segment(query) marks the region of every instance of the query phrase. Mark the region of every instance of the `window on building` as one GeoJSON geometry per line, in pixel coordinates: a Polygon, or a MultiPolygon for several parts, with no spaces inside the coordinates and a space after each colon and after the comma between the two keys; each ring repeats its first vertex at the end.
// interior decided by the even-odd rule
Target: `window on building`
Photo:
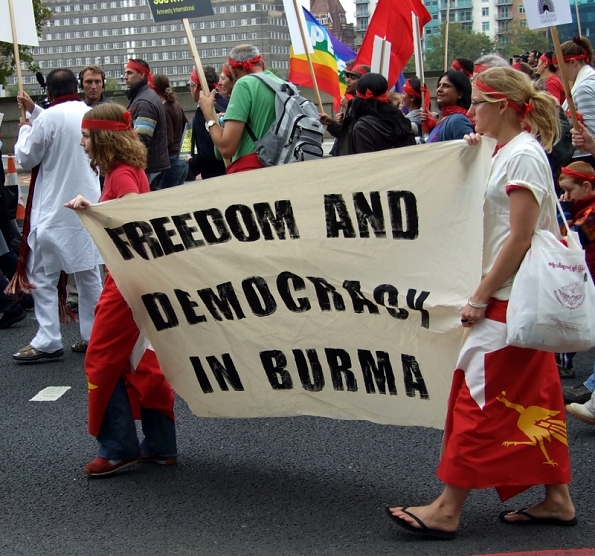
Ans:
{"type": "Polygon", "coordinates": [[[70,25],[70,18],[69,20],[68,18],[63,20],[63,25],[68,26],[70,25]]]}
{"type": "Polygon", "coordinates": [[[100,4],[100,9],[107,9],[107,4],[108,3],[104,2],[100,4]]]}
{"type": "Polygon", "coordinates": [[[153,53],[152,56],[152,60],[154,61],[158,61],[159,59],[159,53],[153,53]]]}
{"type": "Polygon", "coordinates": [[[482,8],[482,14],[481,12],[482,17],[488,17],[489,15],[489,7],[486,7],[482,8]]]}
{"type": "Polygon", "coordinates": [[[230,13],[234,13],[237,12],[237,7],[236,5],[232,5],[231,7],[230,5],[230,13]]]}
{"type": "Polygon", "coordinates": [[[86,57],[85,60],[85,65],[90,65],[91,63],[91,57],[86,57]]]}
{"type": "Polygon", "coordinates": [[[247,40],[248,38],[248,34],[246,33],[242,33],[241,36],[241,40],[247,40]]]}
{"type": "Polygon", "coordinates": [[[74,26],[75,25],[79,25],[80,21],[79,18],[73,18],[72,22],[74,26]]]}
{"type": "Polygon", "coordinates": [[[250,11],[256,11],[256,4],[250,4],[250,11]]]}
{"type": "Polygon", "coordinates": [[[233,27],[237,26],[236,25],[236,20],[231,20],[230,22],[230,26],[233,27]]]}
{"type": "Polygon", "coordinates": [[[56,13],[60,13],[62,10],[61,11],[61,6],[55,6],[54,8],[54,12],[56,13]]]}
{"type": "Polygon", "coordinates": [[[84,38],[89,38],[91,34],[90,31],[85,31],[84,34],[84,38]]]}
{"type": "Polygon", "coordinates": [[[520,4],[519,7],[519,14],[525,14],[526,12],[525,13],[525,8],[523,4],[520,4]]]}
{"type": "Polygon", "coordinates": [[[65,39],[69,39],[71,38],[71,34],[70,32],[66,32],[65,34],[64,32],[64,37],[65,39]]]}
{"type": "Polygon", "coordinates": [[[71,6],[67,5],[65,6],[64,7],[64,11],[66,12],[70,12],[71,10],[71,6]]]}
{"type": "Polygon", "coordinates": [[[167,32],[167,26],[165,25],[161,25],[160,30],[162,32],[167,32]]]}
{"type": "Polygon", "coordinates": [[[213,42],[216,42],[216,35],[211,35],[210,39],[212,43],[213,42]]]}
{"type": "Polygon", "coordinates": [[[216,21],[211,21],[210,24],[210,28],[216,28],[216,21]]]}
{"type": "Polygon", "coordinates": [[[216,57],[219,56],[219,52],[218,49],[212,49],[212,57],[216,57]]]}
{"type": "Polygon", "coordinates": [[[97,16],[93,16],[95,17],[92,17],[92,23],[95,24],[99,22],[99,20],[97,16]]]}
{"type": "Polygon", "coordinates": [[[222,48],[221,51],[221,55],[223,56],[227,56],[228,54],[228,49],[226,48],[222,48]]]}
{"type": "Polygon", "coordinates": [[[171,24],[170,27],[170,31],[174,32],[177,31],[177,25],[175,24],[171,24]]]}
{"type": "Polygon", "coordinates": [[[227,35],[223,34],[221,36],[221,42],[223,42],[227,41],[227,35]]]}
{"type": "Polygon", "coordinates": [[[75,51],[78,52],[82,51],[82,45],[75,45],[75,51]]]}
{"type": "Polygon", "coordinates": [[[151,33],[156,33],[157,31],[157,26],[151,26],[151,33]]]}
{"type": "Polygon", "coordinates": [[[121,61],[121,57],[118,55],[114,56],[113,57],[113,63],[116,64],[120,63],[121,61]]]}
{"type": "Polygon", "coordinates": [[[163,52],[162,55],[162,60],[164,60],[164,61],[169,59],[169,53],[167,52],[163,52]]]}
{"type": "Polygon", "coordinates": [[[247,10],[247,5],[241,5],[240,7],[240,11],[242,12],[246,12],[247,10]]]}
{"type": "Polygon", "coordinates": [[[232,34],[231,35],[231,41],[236,41],[238,40],[237,36],[238,35],[234,33],[232,34]]]}
{"type": "Polygon", "coordinates": [[[110,32],[109,30],[105,29],[103,30],[102,31],[102,35],[105,36],[109,36],[110,32]]]}
{"type": "Polygon", "coordinates": [[[206,49],[202,49],[201,52],[201,57],[205,58],[206,57],[208,56],[208,50],[206,49]]]}
{"type": "Polygon", "coordinates": [[[489,32],[490,25],[489,22],[482,22],[482,31],[485,32],[489,32]]]}
{"type": "Polygon", "coordinates": [[[257,25],[257,20],[256,18],[252,18],[251,21],[251,25],[255,25],[253,26],[257,25]]]}
{"type": "Polygon", "coordinates": [[[226,6],[221,6],[220,9],[219,13],[221,14],[225,14],[227,11],[227,10],[226,6]]]}
{"type": "Polygon", "coordinates": [[[206,29],[206,23],[204,22],[200,22],[200,29],[206,29]]]}
{"type": "MultiPolygon", "coordinates": [[[[55,20],[53,23],[54,27],[62,26],[61,25],[61,20],[55,20]]],[[[48,24],[49,27],[52,24],[48,24]]]]}
{"type": "Polygon", "coordinates": [[[220,21],[220,26],[221,28],[225,28],[226,26],[226,22],[227,21],[224,20],[220,21]]]}
{"type": "Polygon", "coordinates": [[[94,30],[93,33],[93,37],[98,37],[99,35],[99,30],[94,30]]]}
{"type": "Polygon", "coordinates": [[[254,32],[252,34],[252,39],[257,39],[258,37],[257,38],[257,34],[258,33],[254,32]]]}
{"type": "Polygon", "coordinates": [[[182,45],[186,45],[188,42],[187,37],[182,37],[181,39],[181,43],[182,45]]]}

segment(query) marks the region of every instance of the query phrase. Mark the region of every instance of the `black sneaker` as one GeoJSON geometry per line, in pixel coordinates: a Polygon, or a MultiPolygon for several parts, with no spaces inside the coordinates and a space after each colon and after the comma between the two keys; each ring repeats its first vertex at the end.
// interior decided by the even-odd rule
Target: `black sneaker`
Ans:
{"type": "Polygon", "coordinates": [[[4,329],[8,328],[17,323],[25,319],[27,315],[24,309],[20,305],[17,310],[10,312],[5,312],[0,319],[0,329],[4,329]]]}
{"type": "Polygon", "coordinates": [[[564,401],[569,404],[572,403],[583,404],[590,400],[592,393],[584,384],[573,386],[563,386],[563,393],[564,401]]]}

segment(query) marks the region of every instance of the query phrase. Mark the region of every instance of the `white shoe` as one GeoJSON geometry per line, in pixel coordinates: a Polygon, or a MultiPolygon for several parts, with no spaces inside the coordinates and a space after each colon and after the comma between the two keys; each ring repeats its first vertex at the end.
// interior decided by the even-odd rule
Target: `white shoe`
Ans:
{"type": "Polygon", "coordinates": [[[573,415],[580,420],[591,425],[595,425],[595,415],[588,409],[582,404],[572,403],[566,406],[567,411],[573,415]]]}

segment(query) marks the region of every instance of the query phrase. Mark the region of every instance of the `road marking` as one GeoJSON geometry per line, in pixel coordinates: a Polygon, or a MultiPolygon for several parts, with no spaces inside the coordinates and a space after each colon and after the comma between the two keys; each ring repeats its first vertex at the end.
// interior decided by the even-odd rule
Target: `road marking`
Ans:
{"type": "Polygon", "coordinates": [[[58,400],[61,396],[71,388],[70,386],[51,386],[43,389],[37,394],[32,398],[28,401],[54,401],[58,400]]]}
{"type": "Polygon", "coordinates": [[[511,553],[502,553],[495,554],[473,555],[476,556],[595,556],[595,548],[584,548],[582,549],[563,549],[539,551],[526,551],[511,553]]]}

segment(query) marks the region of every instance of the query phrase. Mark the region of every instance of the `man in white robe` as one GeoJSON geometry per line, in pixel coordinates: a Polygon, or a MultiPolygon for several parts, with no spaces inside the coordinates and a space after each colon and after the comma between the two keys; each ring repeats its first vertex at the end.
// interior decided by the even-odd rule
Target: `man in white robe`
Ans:
{"type": "Polygon", "coordinates": [[[63,356],[57,287],[61,271],[74,275],[79,293],[79,317],[81,338],[84,343],[89,343],[95,308],[102,288],[99,266],[101,258],[91,238],[74,211],[64,208],[64,204],[79,194],[96,203],[100,195],[99,178],[89,166],[89,159],[80,144],[82,118],[89,109],[77,96],[77,78],[68,68],[51,71],[47,78],[48,96],[53,105],[45,111],[36,106],[26,93],[18,96],[18,101],[30,114],[30,119],[21,125],[15,151],[16,160],[27,170],[40,165],[34,189],[30,223],[30,232],[27,239],[30,251],[27,261],[27,280],[36,287],[32,290],[39,329],[32,342],[13,355],[14,360],[20,362],[33,362],[56,359],[63,356]]]}

